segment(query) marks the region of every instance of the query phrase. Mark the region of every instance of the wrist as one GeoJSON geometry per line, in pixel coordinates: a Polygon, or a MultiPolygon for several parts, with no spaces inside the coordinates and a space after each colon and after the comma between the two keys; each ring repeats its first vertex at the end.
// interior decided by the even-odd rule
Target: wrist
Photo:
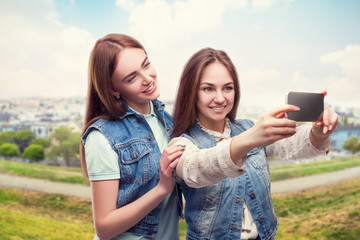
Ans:
{"type": "Polygon", "coordinates": [[[329,137],[325,135],[324,136],[320,136],[319,134],[314,133],[314,131],[315,130],[311,129],[309,134],[309,138],[312,145],[317,148],[329,137]]]}

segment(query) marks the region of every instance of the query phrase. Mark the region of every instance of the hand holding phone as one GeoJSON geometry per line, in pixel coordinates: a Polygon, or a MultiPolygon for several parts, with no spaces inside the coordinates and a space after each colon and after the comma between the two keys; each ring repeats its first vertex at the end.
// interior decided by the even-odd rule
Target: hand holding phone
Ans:
{"type": "Polygon", "coordinates": [[[324,110],[324,95],[321,93],[298,92],[297,92],[289,92],[286,96],[286,103],[297,106],[301,109],[295,112],[287,112],[287,118],[293,120],[300,122],[314,122],[318,120],[324,110]]]}

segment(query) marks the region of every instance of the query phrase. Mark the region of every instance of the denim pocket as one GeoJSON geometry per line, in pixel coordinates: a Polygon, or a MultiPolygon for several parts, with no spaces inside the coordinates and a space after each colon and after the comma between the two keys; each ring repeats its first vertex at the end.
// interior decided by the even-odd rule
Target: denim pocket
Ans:
{"type": "Polygon", "coordinates": [[[120,177],[122,181],[133,183],[142,183],[145,178],[149,177],[149,174],[152,175],[156,166],[152,165],[157,164],[150,159],[152,159],[150,155],[150,150],[147,144],[144,140],[140,139],[133,139],[125,143],[114,146],[120,151],[120,177]]]}

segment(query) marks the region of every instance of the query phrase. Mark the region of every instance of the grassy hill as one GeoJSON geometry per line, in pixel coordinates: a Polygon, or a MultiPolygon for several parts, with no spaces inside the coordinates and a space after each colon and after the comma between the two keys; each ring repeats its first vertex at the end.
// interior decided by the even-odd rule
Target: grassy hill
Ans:
{"type": "MultiPolygon", "coordinates": [[[[276,239],[285,240],[291,239],[312,240],[355,240],[360,239],[360,177],[336,184],[310,190],[288,194],[277,194],[273,196],[274,205],[280,224],[276,239]]],[[[26,240],[35,239],[40,240],[57,239],[61,240],[74,239],[93,239],[95,233],[92,220],[91,201],[57,194],[38,193],[16,189],[0,188],[0,239],[5,240],[21,239],[26,240]]],[[[186,223],[182,220],[180,224],[181,239],[185,239],[186,231],[186,223]]]]}

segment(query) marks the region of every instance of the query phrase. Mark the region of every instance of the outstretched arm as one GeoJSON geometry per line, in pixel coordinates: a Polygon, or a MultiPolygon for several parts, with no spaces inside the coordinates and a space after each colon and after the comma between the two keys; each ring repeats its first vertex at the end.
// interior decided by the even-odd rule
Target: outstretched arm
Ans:
{"type": "Polygon", "coordinates": [[[231,159],[236,162],[243,158],[248,152],[257,147],[264,147],[273,143],[279,140],[293,136],[296,132],[297,123],[295,121],[284,118],[286,112],[294,111],[298,111],[300,109],[298,107],[291,105],[285,105],[280,107],[275,108],[264,114],[260,118],[253,127],[249,129],[241,134],[233,138],[231,143],[230,148],[231,159]]]}

